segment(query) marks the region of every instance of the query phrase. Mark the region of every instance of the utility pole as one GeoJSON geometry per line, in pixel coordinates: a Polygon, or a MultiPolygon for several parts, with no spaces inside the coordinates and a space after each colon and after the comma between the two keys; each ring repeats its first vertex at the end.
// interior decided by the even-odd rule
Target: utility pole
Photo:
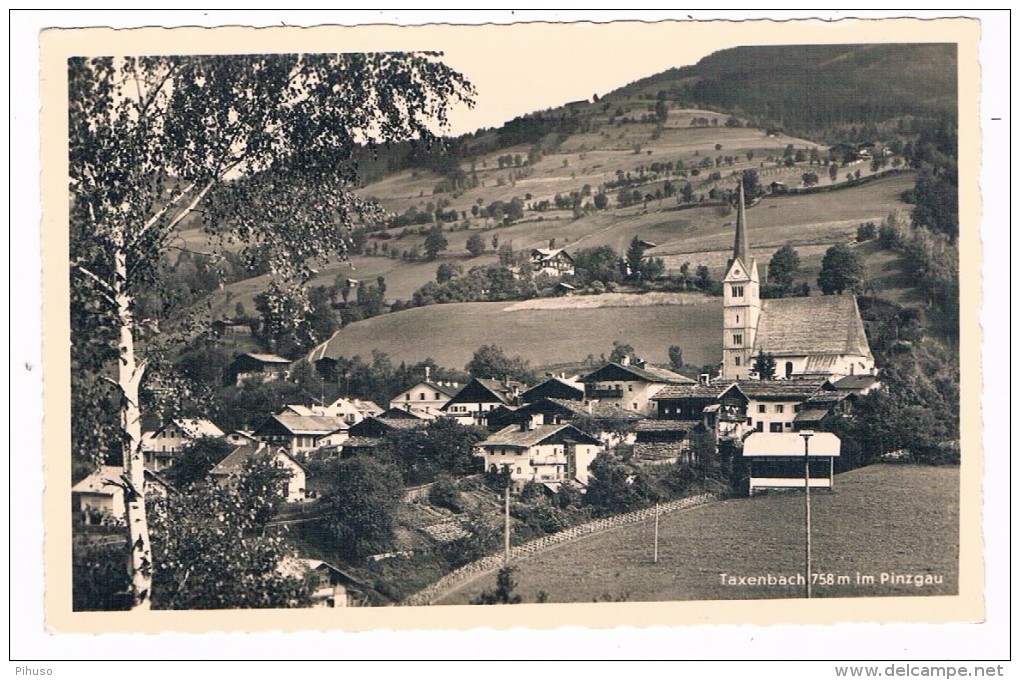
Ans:
{"type": "Polygon", "coordinates": [[[805,578],[806,598],[810,599],[812,597],[811,590],[811,515],[810,492],[809,441],[814,433],[811,431],[804,431],[799,434],[803,437],[805,445],[805,456],[804,460],[805,480],[805,578]]]}

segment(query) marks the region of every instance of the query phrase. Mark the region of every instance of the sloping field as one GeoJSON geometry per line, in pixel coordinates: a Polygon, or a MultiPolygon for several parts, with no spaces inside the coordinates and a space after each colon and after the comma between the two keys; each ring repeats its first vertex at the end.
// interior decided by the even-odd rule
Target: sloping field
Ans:
{"type": "MultiPolygon", "coordinates": [[[[626,526],[557,547],[518,563],[517,590],[530,603],[539,591],[546,591],[550,602],[580,602],[621,598],[633,601],[790,598],[803,597],[803,586],[726,584],[721,574],[737,577],[794,577],[804,569],[803,494],[789,492],[716,502],[660,518],[659,564],[652,563],[653,522],[626,526]]],[[[812,493],[812,571],[822,576],[812,589],[816,597],[947,595],[958,593],[959,468],[953,467],[875,465],[836,476],[835,491],[812,493]],[[918,577],[942,582],[922,585],[895,583],[892,575],[918,577]]],[[[468,583],[441,600],[441,604],[465,604],[496,582],[492,574],[468,583]]]]}
{"type": "MultiPolygon", "coordinates": [[[[549,301],[550,307],[540,308],[543,301],[529,301],[522,303],[460,303],[428,306],[384,315],[353,324],[337,332],[328,343],[327,355],[370,358],[373,348],[385,352],[395,361],[415,362],[430,357],[440,365],[455,368],[464,367],[479,346],[496,343],[510,355],[521,355],[536,367],[583,362],[588,355],[608,354],[615,340],[630,342],[640,356],[654,363],[668,363],[668,346],[677,345],[683,348],[686,363],[701,365],[718,361],[721,350],[722,305],[720,299],[681,294],[671,295],[660,294],[655,303],[634,306],[637,296],[607,294],[597,297],[601,307],[551,307],[562,303],[549,301]]],[[[588,298],[568,298],[582,305],[588,298]]]]}

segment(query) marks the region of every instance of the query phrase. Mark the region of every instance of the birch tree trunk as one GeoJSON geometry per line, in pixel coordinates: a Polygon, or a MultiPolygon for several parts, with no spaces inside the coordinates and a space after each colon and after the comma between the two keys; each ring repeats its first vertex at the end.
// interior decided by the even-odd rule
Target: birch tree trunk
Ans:
{"type": "Polygon", "coordinates": [[[136,361],[133,332],[133,316],[130,293],[126,290],[127,272],[127,258],[123,246],[118,242],[114,256],[115,264],[114,298],[116,303],[119,330],[117,383],[121,391],[120,418],[124,435],[123,452],[124,473],[122,484],[130,546],[129,567],[132,584],[132,610],[150,610],[152,575],[152,557],[144,493],[144,463],[142,445],[139,388],[144,369],[144,362],[140,364],[136,361]]]}

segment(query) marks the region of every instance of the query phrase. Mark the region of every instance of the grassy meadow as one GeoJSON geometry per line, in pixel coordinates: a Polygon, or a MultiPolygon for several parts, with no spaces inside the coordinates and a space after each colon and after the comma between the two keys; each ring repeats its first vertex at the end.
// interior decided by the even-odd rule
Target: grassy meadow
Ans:
{"type": "MultiPolygon", "coordinates": [[[[660,517],[659,564],[652,563],[653,521],[622,527],[558,546],[517,563],[517,590],[527,602],[535,602],[538,591],[546,591],[549,602],[589,602],[594,600],[663,601],[733,599],[795,598],[803,596],[803,586],[725,585],[720,581],[723,573],[738,577],[795,575],[804,571],[804,496],[794,491],[721,501],[660,517]]],[[[815,597],[956,595],[959,585],[958,562],[959,468],[877,464],[836,476],[834,491],[812,493],[813,572],[834,576],[833,585],[814,584],[815,597]],[[881,584],[882,573],[942,577],[942,584],[925,586],[881,584]],[[857,584],[857,574],[875,577],[875,584],[857,584]],[[845,575],[851,583],[837,583],[845,575]]],[[[467,604],[483,590],[494,588],[496,575],[491,573],[460,586],[440,600],[439,604],[467,604]]]]}

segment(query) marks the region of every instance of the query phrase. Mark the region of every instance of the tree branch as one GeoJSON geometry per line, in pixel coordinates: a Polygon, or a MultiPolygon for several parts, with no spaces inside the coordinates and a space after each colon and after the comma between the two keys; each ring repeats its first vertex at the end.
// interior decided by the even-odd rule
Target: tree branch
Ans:
{"type": "Polygon", "coordinates": [[[113,296],[114,290],[111,285],[86,268],[80,265],[76,265],[74,270],[85,276],[96,285],[100,288],[99,293],[101,297],[116,308],[117,303],[113,296]]]}

